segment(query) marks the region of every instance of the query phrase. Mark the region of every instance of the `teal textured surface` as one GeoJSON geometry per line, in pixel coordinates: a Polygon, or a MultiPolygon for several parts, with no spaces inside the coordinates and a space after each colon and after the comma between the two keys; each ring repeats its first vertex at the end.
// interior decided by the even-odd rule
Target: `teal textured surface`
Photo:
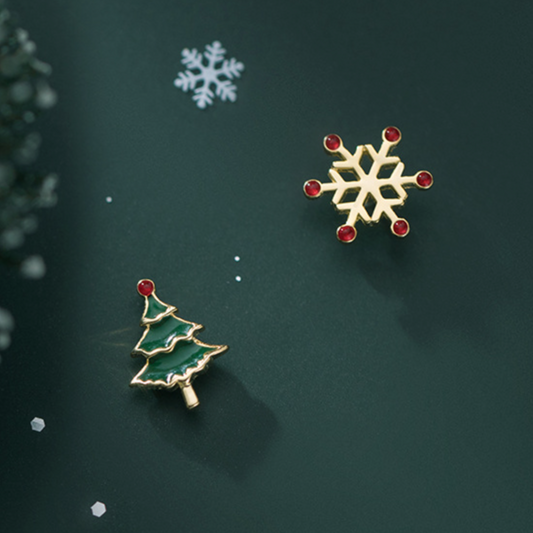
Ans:
{"type": "Polygon", "coordinates": [[[272,2],[141,0],[127,1],[18,0],[10,5],[54,71],[51,82],[60,100],[39,125],[44,138],[39,165],[60,174],[59,206],[40,214],[43,224],[28,243],[47,260],[47,276],[39,281],[22,280],[5,272],[0,305],[9,308],[17,320],[11,348],[2,354],[0,369],[1,523],[5,533],[95,531],[378,533],[522,533],[533,530],[533,375],[531,309],[533,299],[530,200],[533,190],[530,166],[532,4],[407,1],[272,2]],[[413,192],[397,214],[410,222],[410,234],[403,240],[391,235],[387,221],[360,231],[354,244],[341,245],[334,231],[344,220],[325,199],[311,203],[301,191],[305,180],[326,181],[331,161],[321,145],[324,134],[337,133],[350,148],[367,143],[379,146],[383,127],[395,125],[403,132],[398,154],[409,170],[429,169],[436,181],[426,193],[413,192]],[[165,300],[179,307],[179,316],[206,325],[199,339],[231,347],[194,386],[202,405],[188,413],[178,392],[136,390],[127,386],[141,364],[129,355],[143,331],[138,324],[143,308],[135,284],[145,276],[156,281],[165,300]],[[235,103],[217,100],[204,111],[172,83],[182,69],[181,49],[202,48],[215,40],[247,67],[235,82],[238,96],[235,103]],[[98,500],[108,511],[97,519],[89,509],[98,500]],[[43,432],[30,431],[34,416],[45,420],[43,432]]]}

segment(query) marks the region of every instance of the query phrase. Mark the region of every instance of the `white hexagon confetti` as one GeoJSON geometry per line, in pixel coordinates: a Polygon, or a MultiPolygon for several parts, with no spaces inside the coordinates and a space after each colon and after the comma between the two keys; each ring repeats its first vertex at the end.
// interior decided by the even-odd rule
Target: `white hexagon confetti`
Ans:
{"type": "Polygon", "coordinates": [[[45,428],[45,423],[43,419],[38,417],[35,417],[31,422],[31,427],[33,431],[40,432],[45,428]]]}
{"type": "Polygon", "coordinates": [[[102,515],[106,513],[106,507],[104,503],[97,501],[91,507],[92,514],[97,517],[101,517],[102,515]]]}

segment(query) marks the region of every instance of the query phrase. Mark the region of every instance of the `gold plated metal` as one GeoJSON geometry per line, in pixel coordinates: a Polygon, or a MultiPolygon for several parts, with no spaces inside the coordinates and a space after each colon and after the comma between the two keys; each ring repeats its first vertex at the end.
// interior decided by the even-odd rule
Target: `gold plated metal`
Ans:
{"type": "Polygon", "coordinates": [[[353,242],[356,236],[355,224],[360,219],[366,224],[377,223],[383,215],[390,220],[392,233],[399,237],[405,237],[410,229],[407,220],[398,217],[393,209],[404,204],[407,197],[406,187],[416,187],[420,189],[429,189],[433,183],[433,176],[427,171],[422,171],[410,176],[403,175],[405,166],[399,157],[390,155],[391,150],[401,141],[401,133],[397,128],[389,127],[382,131],[382,144],[378,152],[371,144],[357,146],[353,154],[345,148],[340,137],[332,134],[324,138],[324,147],[329,154],[338,156],[340,161],[334,161],[328,173],[331,183],[322,183],[317,180],[308,180],[304,185],[304,192],[308,198],[314,199],[319,197],[325,192],[333,192],[332,203],[338,212],[348,214],[345,224],[337,229],[337,236],[340,241],[346,243],[353,242]],[[364,156],[368,156],[372,162],[369,171],[364,171],[361,164],[364,156]],[[341,174],[349,173],[354,179],[345,179],[341,174]],[[374,203],[374,208],[369,212],[366,207],[374,203]],[[355,196],[349,201],[348,196],[355,196]],[[387,173],[384,169],[392,169],[387,173]]]}

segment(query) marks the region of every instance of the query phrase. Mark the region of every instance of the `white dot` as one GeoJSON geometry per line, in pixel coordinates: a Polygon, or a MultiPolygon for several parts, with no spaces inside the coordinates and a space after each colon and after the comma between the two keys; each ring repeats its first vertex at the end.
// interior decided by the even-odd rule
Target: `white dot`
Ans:
{"type": "Polygon", "coordinates": [[[92,514],[97,517],[101,517],[106,511],[106,507],[104,503],[97,501],[91,507],[92,514]]]}
{"type": "Polygon", "coordinates": [[[240,261],[240,257],[239,256],[235,256],[234,259],[237,263],[238,262],[240,261]]]}
{"type": "Polygon", "coordinates": [[[238,283],[239,282],[242,280],[241,276],[236,276],[235,279],[238,283]]]}
{"type": "Polygon", "coordinates": [[[36,417],[31,421],[31,426],[32,430],[39,432],[40,432],[44,429],[45,425],[44,419],[36,417]]]}
{"type": "Polygon", "coordinates": [[[113,200],[111,196],[107,196],[109,197],[106,197],[106,201],[107,203],[111,203],[113,200]]]}

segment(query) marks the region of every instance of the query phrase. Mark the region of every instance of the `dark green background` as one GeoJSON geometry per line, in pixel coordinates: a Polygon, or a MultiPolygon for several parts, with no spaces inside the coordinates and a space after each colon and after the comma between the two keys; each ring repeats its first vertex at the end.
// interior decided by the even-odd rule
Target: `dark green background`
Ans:
{"type": "Polygon", "coordinates": [[[12,347],[4,353],[0,371],[0,526],[3,532],[142,531],[226,532],[517,533],[533,531],[533,400],[531,242],[532,34],[532,2],[323,1],[289,2],[138,0],[12,0],[11,6],[38,45],[39,57],[52,64],[60,104],[38,123],[45,139],[40,160],[41,168],[60,172],[60,205],[41,214],[42,226],[27,247],[47,259],[48,273],[42,281],[25,281],[3,272],[1,304],[11,309],[17,321],[12,347]],[[300,191],[305,179],[325,179],[331,161],[320,145],[324,134],[338,132],[349,149],[366,142],[379,146],[382,129],[392,123],[402,129],[403,139],[397,150],[409,173],[425,168],[433,172],[436,185],[428,192],[413,191],[400,214],[411,222],[411,234],[404,240],[390,235],[387,223],[361,228],[355,244],[343,247],[334,236],[342,220],[325,198],[310,203],[300,191]],[[128,356],[141,334],[142,301],[134,287],[141,276],[155,279],[161,299],[179,307],[181,317],[206,325],[199,339],[231,347],[195,385],[202,406],[187,413],[180,395],[131,389],[127,385],[143,362],[128,356]],[[246,67],[235,104],[219,102],[204,112],[173,85],[184,47],[200,49],[217,38],[246,67]],[[96,499],[106,503],[108,512],[98,520],[89,512],[96,499]],[[34,415],[46,419],[42,434],[29,429],[34,415]]]}

